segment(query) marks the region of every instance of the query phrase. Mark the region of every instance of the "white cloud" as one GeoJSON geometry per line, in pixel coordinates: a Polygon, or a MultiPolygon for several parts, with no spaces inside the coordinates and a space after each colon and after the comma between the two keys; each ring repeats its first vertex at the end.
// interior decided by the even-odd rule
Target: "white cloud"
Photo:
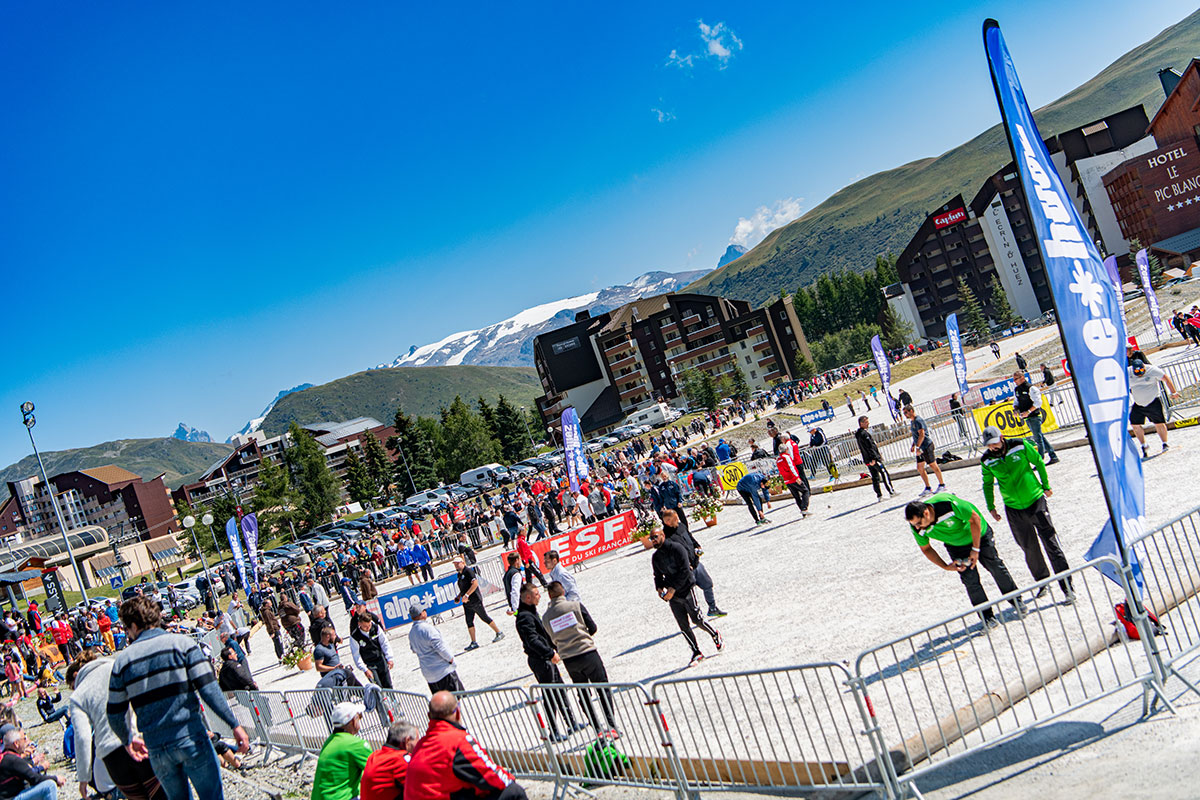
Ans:
{"type": "Polygon", "coordinates": [[[755,246],[774,230],[800,217],[803,198],[788,198],[777,202],[773,208],[763,206],[757,209],[752,216],[739,218],[733,234],[729,240],[731,244],[737,244],[749,249],[755,246]]]}
{"type": "Polygon", "coordinates": [[[710,26],[700,19],[698,25],[699,34],[703,44],[702,52],[681,54],[677,49],[672,49],[667,58],[666,64],[690,70],[699,60],[714,59],[720,69],[724,69],[733,57],[735,53],[743,49],[743,43],[723,21],[710,26]]]}
{"type": "Polygon", "coordinates": [[[674,112],[655,107],[650,110],[656,116],[658,123],[666,123],[675,120],[676,116],[674,112]]]}

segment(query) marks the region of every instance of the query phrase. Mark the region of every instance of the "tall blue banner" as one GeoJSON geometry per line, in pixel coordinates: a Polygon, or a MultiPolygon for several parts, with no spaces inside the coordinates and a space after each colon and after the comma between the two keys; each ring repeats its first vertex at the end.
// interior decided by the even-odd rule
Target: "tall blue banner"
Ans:
{"type": "Polygon", "coordinates": [[[1132,556],[1125,543],[1145,530],[1143,469],[1138,449],[1128,433],[1129,381],[1124,354],[1126,336],[1121,315],[1121,296],[1107,274],[1098,251],[1058,175],[1037,128],[997,22],[989,19],[983,25],[983,38],[1000,110],[1014,159],[1029,205],[1030,213],[1057,310],[1058,323],[1111,518],[1111,536],[1102,529],[1091,554],[1113,553],[1124,565],[1132,556]]]}
{"type": "Polygon", "coordinates": [[[258,540],[259,530],[256,516],[253,512],[242,517],[241,528],[245,538],[249,559],[251,575],[254,582],[257,586],[258,580],[258,540]]]}
{"type": "Polygon", "coordinates": [[[381,595],[378,599],[383,624],[386,629],[393,629],[411,622],[409,612],[412,605],[419,604],[430,617],[459,606],[455,601],[458,593],[457,574],[453,573],[436,580],[408,587],[398,592],[381,595]]]}
{"type": "Polygon", "coordinates": [[[1121,281],[1116,256],[1109,256],[1103,262],[1104,266],[1117,294],[1120,313],[1123,328],[1127,330],[1126,318],[1123,297],[1124,292],[1121,281]]]}
{"type": "Polygon", "coordinates": [[[561,421],[562,436],[564,451],[564,458],[569,480],[569,485],[572,492],[579,492],[580,481],[587,479],[589,471],[578,415],[574,407],[569,407],[562,412],[561,421]]]}
{"type": "Polygon", "coordinates": [[[946,329],[951,355],[952,364],[959,388],[959,398],[961,402],[969,391],[965,354],[962,347],[958,322],[956,313],[951,313],[946,320],[946,329]]]}
{"type": "Polygon", "coordinates": [[[881,345],[880,338],[877,334],[871,341],[871,347],[876,366],[880,376],[882,390],[887,400],[890,413],[894,419],[899,415],[890,393],[890,362],[881,345]]]}
{"type": "MultiPolygon", "coordinates": [[[[241,539],[238,530],[238,524],[235,517],[230,517],[227,522],[225,528],[231,551],[241,580],[244,587],[249,587],[250,585],[247,581],[247,575],[241,543],[241,539]]],[[[247,596],[250,592],[247,588],[247,596]]]]}
{"type": "Polygon", "coordinates": [[[1167,332],[1162,320],[1158,300],[1152,285],[1147,250],[1142,248],[1137,253],[1135,258],[1143,291],[1154,326],[1156,337],[1160,342],[1167,332]]]}

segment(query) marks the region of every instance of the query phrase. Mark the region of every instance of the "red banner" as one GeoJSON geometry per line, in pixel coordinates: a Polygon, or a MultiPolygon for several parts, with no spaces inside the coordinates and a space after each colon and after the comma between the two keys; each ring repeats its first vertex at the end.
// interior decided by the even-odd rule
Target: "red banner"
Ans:
{"type": "MultiPolygon", "coordinates": [[[[574,565],[601,554],[615,550],[632,542],[632,534],[636,527],[636,519],[633,509],[620,514],[531,544],[540,568],[544,569],[544,554],[551,549],[557,550],[562,566],[574,565]]],[[[516,550],[502,552],[500,559],[503,566],[507,568],[507,554],[516,550]]]]}
{"type": "Polygon", "coordinates": [[[967,220],[967,215],[964,208],[961,207],[938,215],[934,217],[935,228],[940,229],[967,220]]]}

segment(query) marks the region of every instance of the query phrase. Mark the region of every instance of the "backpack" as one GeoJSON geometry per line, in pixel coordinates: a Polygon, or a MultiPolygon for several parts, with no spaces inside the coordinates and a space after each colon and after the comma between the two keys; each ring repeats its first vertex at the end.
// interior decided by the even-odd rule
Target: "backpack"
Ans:
{"type": "Polygon", "coordinates": [[[584,760],[585,771],[588,776],[599,779],[611,779],[624,773],[631,763],[629,758],[624,754],[610,741],[601,739],[594,742],[587,747],[584,760]]]}
{"type": "Polygon", "coordinates": [[[950,451],[946,451],[939,457],[935,459],[938,464],[944,464],[962,460],[961,458],[950,451]]]}
{"type": "Polygon", "coordinates": [[[735,445],[731,442],[727,443],[731,459],[737,457],[737,449],[735,445]]]}
{"type": "MultiPolygon", "coordinates": [[[[1130,615],[1126,603],[1121,601],[1114,608],[1118,623],[1123,626],[1125,634],[1130,640],[1141,640],[1136,625],[1130,615]]],[[[1147,616],[1153,635],[1158,636],[1164,636],[1169,633],[1152,612],[1146,609],[1147,616]]]]}

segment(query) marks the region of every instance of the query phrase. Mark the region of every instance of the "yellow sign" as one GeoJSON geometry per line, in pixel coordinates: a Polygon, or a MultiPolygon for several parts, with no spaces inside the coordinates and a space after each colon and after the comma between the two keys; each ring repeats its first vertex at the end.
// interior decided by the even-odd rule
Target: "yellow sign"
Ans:
{"type": "Polygon", "coordinates": [[[1176,428],[1188,427],[1200,424],[1200,418],[1195,417],[1191,418],[1174,420],[1174,424],[1176,428]]]}
{"type": "Polygon", "coordinates": [[[735,490],[739,480],[747,474],[748,470],[745,464],[741,462],[732,462],[718,467],[719,478],[723,490],[728,491],[735,490]]]}
{"type": "MultiPolygon", "coordinates": [[[[1005,437],[1026,437],[1031,434],[1025,420],[1018,416],[1014,409],[1011,400],[991,405],[972,410],[980,431],[989,426],[996,426],[1005,437]]],[[[1041,406],[1043,418],[1042,433],[1052,431],[1058,428],[1058,424],[1050,408],[1047,398],[1043,397],[1041,406]]]]}

